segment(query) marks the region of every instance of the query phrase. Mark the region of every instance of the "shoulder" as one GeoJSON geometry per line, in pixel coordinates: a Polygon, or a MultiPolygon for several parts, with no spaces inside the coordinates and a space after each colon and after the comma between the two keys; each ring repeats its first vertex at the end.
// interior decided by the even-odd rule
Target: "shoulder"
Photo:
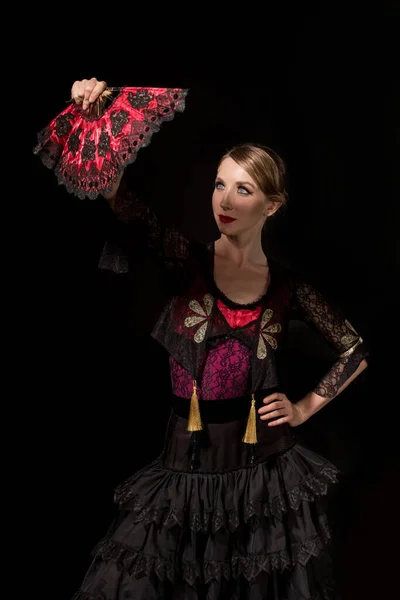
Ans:
{"type": "Polygon", "coordinates": [[[268,257],[268,263],[270,264],[271,274],[274,274],[276,279],[290,287],[293,292],[301,288],[305,288],[318,291],[321,287],[318,282],[318,278],[315,274],[313,275],[302,268],[298,266],[280,261],[274,258],[272,259],[268,257]]]}
{"type": "Polygon", "coordinates": [[[286,286],[292,289],[296,284],[299,279],[299,275],[296,271],[292,266],[277,259],[276,258],[268,257],[268,262],[270,269],[271,275],[271,279],[275,279],[275,282],[279,282],[280,285],[286,286]]]}

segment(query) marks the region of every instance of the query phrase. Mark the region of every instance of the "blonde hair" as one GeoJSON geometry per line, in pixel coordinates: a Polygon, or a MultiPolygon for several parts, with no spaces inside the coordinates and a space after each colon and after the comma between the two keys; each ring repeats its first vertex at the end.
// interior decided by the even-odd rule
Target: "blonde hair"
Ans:
{"type": "Polygon", "coordinates": [[[286,168],[284,162],[277,153],[268,147],[250,143],[233,146],[221,159],[218,166],[227,158],[231,158],[244,169],[252,177],[259,187],[269,200],[286,205],[288,197],[285,187],[286,181],[286,168]]]}

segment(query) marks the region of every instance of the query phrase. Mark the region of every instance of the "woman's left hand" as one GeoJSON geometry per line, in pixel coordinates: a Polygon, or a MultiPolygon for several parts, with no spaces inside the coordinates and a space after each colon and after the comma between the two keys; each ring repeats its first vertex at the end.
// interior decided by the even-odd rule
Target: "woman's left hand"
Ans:
{"type": "Polygon", "coordinates": [[[273,426],[287,423],[292,427],[296,427],[305,422],[307,418],[297,404],[293,404],[284,393],[274,393],[262,399],[265,405],[258,410],[261,420],[267,420],[273,418],[280,417],[269,423],[268,426],[273,426]]]}

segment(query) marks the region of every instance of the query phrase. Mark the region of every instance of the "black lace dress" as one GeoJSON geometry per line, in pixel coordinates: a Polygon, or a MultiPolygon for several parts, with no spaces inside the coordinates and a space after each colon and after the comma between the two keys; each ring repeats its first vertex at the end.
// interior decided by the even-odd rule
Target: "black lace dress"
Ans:
{"type": "Polygon", "coordinates": [[[240,306],[229,300],[218,290],[213,277],[213,245],[190,244],[177,232],[161,227],[152,212],[122,188],[115,207],[119,251],[111,240],[106,244],[99,266],[119,272],[128,270],[128,260],[147,239],[147,251],[159,267],[170,297],[151,335],[169,351],[172,383],[171,413],[162,454],[156,460],[121,484],[114,493],[119,512],[105,537],[94,550],[93,560],[74,600],[201,600],[331,600],[336,597],[329,549],[330,533],[323,501],[330,485],[337,481],[338,471],[335,465],[296,441],[296,431],[287,424],[271,427],[256,418],[256,443],[243,442],[252,398],[257,408],[268,393],[283,389],[280,375],[289,322],[294,314],[318,330],[337,355],[337,359],[314,391],[324,397],[333,397],[366,355],[361,339],[351,326],[314,288],[270,260],[271,276],[267,291],[262,298],[250,305],[240,306]],[[203,429],[188,432],[189,409],[195,385],[203,429]]]}

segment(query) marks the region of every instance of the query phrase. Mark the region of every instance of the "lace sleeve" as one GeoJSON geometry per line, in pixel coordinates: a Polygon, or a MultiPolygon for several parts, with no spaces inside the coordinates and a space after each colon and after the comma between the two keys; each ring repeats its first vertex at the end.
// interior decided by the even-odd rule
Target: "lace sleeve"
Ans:
{"type": "Polygon", "coordinates": [[[341,387],[356,370],[362,361],[368,355],[361,337],[347,320],[341,315],[339,311],[328,303],[321,293],[305,282],[297,281],[295,285],[294,294],[295,312],[302,320],[320,333],[338,357],[328,372],[322,377],[317,386],[313,391],[322,397],[327,398],[334,398],[341,387]]]}
{"type": "Polygon", "coordinates": [[[119,274],[128,272],[130,261],[138,259],[145,254],[150,254],[155,257],[162,266],[171,271],[182,266],[189,255],[189,240],[182,234],[174,228],[164,226],[151,209],[144,203],[128,188],[124,177],[115,198],[110,204],[114,213],[114,218],[110,230],[110,234],[104,246],[99,262],[99,268],[109,270],[119,274]]]}

